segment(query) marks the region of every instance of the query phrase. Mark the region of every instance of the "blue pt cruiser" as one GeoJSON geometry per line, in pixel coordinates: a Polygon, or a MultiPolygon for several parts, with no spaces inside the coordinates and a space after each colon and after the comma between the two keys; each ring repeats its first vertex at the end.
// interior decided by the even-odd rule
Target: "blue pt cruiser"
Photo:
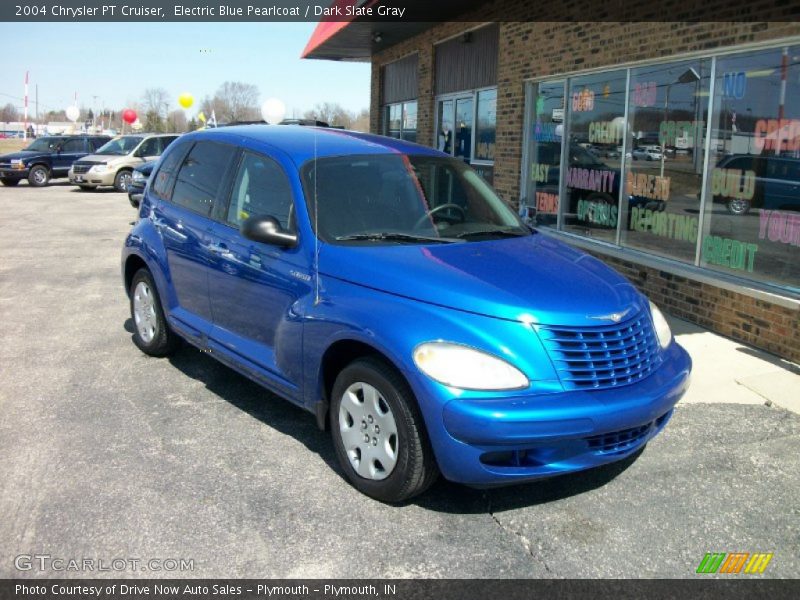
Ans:
{"type": "Polygon", "coordinates": [[[423,492],[438,476],[475,486],[510,484],[577,471],[620,460],[637,451],[663,428],[689,383],[691,359],[675,341],[661,312],[621,276],[594,258],[531,229],[465,163],[419,145],[362,133],[295,126],[253,126],[220,128],[182,136],[164,154],[144,192],[138,221],[125,241],[121,265],[135,327],[133,342],[148,355],[166,356],[182,338],[270,390],[315,414],[320,429],[330,429],[340,465],[357,490],[384,501],[398,502],[423,492]]]}

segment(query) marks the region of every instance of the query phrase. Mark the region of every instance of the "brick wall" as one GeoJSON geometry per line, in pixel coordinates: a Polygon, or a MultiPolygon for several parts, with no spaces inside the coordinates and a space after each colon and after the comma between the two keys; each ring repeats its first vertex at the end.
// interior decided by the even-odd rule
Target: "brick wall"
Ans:
{"type": "MultiPolygon", "coordinates": [[[[652,3],[631,1],[625,4],[632,22],[547,22],[543,17],[536,22],[512,21],[511,6],[522,15],[530,14],[531,2],[488,4],[468,18],[471,22],[447,22],[375,55],[372,64],[371,126],[373,131],[381,132],[380,95],[380,66],[414,52],[419,54],[418,142],[433,144],[435,100],[433,86],[434,44],[488,21],[501,20],[498,65],[497,140],[495,155],[494,186],[505,200],[516,203],[520,197],[520,180],[525,102],[525,79],[554,75],[694,52],[707,51],[741,44],[762,42],[800,35],[800,23],[785,18],[786,5],[756,0],[746,8],[755,17],[763,18],[763,22],[635,22],[636,11],[652,10],[652,3]]],[[[756,346],[800,363],[800,312],[700,282],[682,278],[654,269],[598,255],[605,261],[624,273],[639,287],[669,312],[730,337],[756,346]]],[[[694,10],[707,11],[706,19],[730,17],[731,3],[711,0],[694,10]]],[[[542,15],[557,14],[559,18],[577,4],[571,0],[556,3],[540,0],[535,5],[542,15]]],[[[685,14],[686,4],[678,0],[665,0],[660,5],[663,10],[671,3],[677,14],[685,14]]]]}

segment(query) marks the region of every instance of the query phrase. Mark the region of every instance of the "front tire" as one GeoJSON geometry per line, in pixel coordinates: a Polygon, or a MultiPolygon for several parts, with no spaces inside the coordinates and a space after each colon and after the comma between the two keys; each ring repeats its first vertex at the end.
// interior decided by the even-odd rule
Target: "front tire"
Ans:
{"type": "Polygon", "coordinates": [[[743,199],[730,199],[726,204],[727,210],[733,215],[739,216],[744,215],[748,213],[751,207],[750,201],[743,199]]]}
{"type": "Polygon", "coordinates": [[[50,177],[50,172],[48,168],[42,165],[36,165],[31,170],[28,177],[29,184],[34,187],[42,187],[48,184],[50,177]]]}
{"type": "Polygon", "coordinates": [[[159,357],[168,355],[174,351],[178,344],[178,338],[167,325],[158,293],[150,272],[143,268],[136,272],[132,280],[130,291],[130,306],[134,329],[133,340],[136,346],[146,354],[159,357]]]}
{"type": "Polygon", "coordinates": [[[337,458],[349,481],[361,492],[380,501],[394,503],[404,501],[425,491],[436,479],[439,473],[421,416],[412,392],[403,378],[383,361],[369,357],[356,360],[341,371],[333,387],[330,414],[331,429],[337,458]]]}
{"type": "Polygon", "coordinates": [[[20,180],[19,179],[9,178],[0,178],[0,183],[1,183],[5,186],[12,187],[17,186],[20,180]]]}
{"type": "Polygon", "coordinates": [[[114,187],[116,191],[121,192],[127,192],[128,187],[132,178],[132,172],[128,170],[120,170],[116,175],[114,181],[114,187]]]}

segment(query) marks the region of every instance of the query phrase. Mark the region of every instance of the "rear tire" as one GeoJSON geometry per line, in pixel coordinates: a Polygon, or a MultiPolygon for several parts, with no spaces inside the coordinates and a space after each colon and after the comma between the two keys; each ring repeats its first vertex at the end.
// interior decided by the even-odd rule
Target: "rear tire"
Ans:
{"type": "Polygon", "coordinates": [[[0,181],[4,186],[13,187],[19,184],[20,180],[19,179],[9,178],[0,178],[0,181]]]}
{"type": "Polygon", "coordinates": [[[28,177],[29,184],[34,187],[41,187],[46,186],[49,182],[50,176],[50,172],[48,168],[42,165],[36,165],[31,170],[28,177]]]}
{"type": "Polygon", "coordinates": [[[751,208],[751,204],[748,200],[740,199],[731,199],[726,203],[726,207],[729,212],[733,215],[741,216],[747,214],[751,208]]]}
{"type": "Polygon", "coordinates": [[[398,503],[420,494],[430,487],[438,477],[439,473],[423,421],[413,394],[405,380],[391,367],[377,358],[369,357],[356,360],[341,371],[333,387],[330,411],[330,422],[335,451],[340,464],[350,482],[361,492],[383,502],[398,503]]]}
{"type": "Polygon", "coordinates": [[[155,284],[149,271],[143,268],[136,272],[132,280],[130,291],[130,306],[134,329],[133,340],[136,346],[146,354],[158,357],[165,356],[173,352],[179,344],[179,338],[169,327],[164,316],[162,305],[155,284]]]}

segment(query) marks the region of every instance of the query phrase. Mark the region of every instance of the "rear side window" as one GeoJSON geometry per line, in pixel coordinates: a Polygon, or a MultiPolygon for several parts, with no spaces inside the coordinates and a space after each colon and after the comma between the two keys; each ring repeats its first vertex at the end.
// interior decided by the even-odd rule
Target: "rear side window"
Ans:
{"type": "Polygon", "coordinates": [[[251,216],[261,216],[268,215],[276,218],[283,229],[289,230],[292,201],[291,187],[286,175],[277,163],[267,157],[245,153],[239,167],[233,189],[226,219],[229,224],[239,227],[242,221],[251,216]]]}
{"type": "Polygon", "coordinates": [[[61,150],[66,153],[71,152],[81,152],[85,151],[85,143],[84,139],[70,139],[65,142],[62,146],[61,150]]]}
{"type": "Polygon", "coordinates": [[[152,190],[155,195],[163,200],[170,200],[171,198],[177,172],[184,158],[192,146],[190,142],[173,147],[169,153],[163,158],[153,181],[152,190]]]}
{"type": "Polygon", "coordinates": [[[235,147],[212,142],[198,142],[189,153],[178,172],[172,195],[172,202],[195,212],[205,215],[210,214],[210,210],[222,184],[224,177],[235,154],[235,147]]]}

